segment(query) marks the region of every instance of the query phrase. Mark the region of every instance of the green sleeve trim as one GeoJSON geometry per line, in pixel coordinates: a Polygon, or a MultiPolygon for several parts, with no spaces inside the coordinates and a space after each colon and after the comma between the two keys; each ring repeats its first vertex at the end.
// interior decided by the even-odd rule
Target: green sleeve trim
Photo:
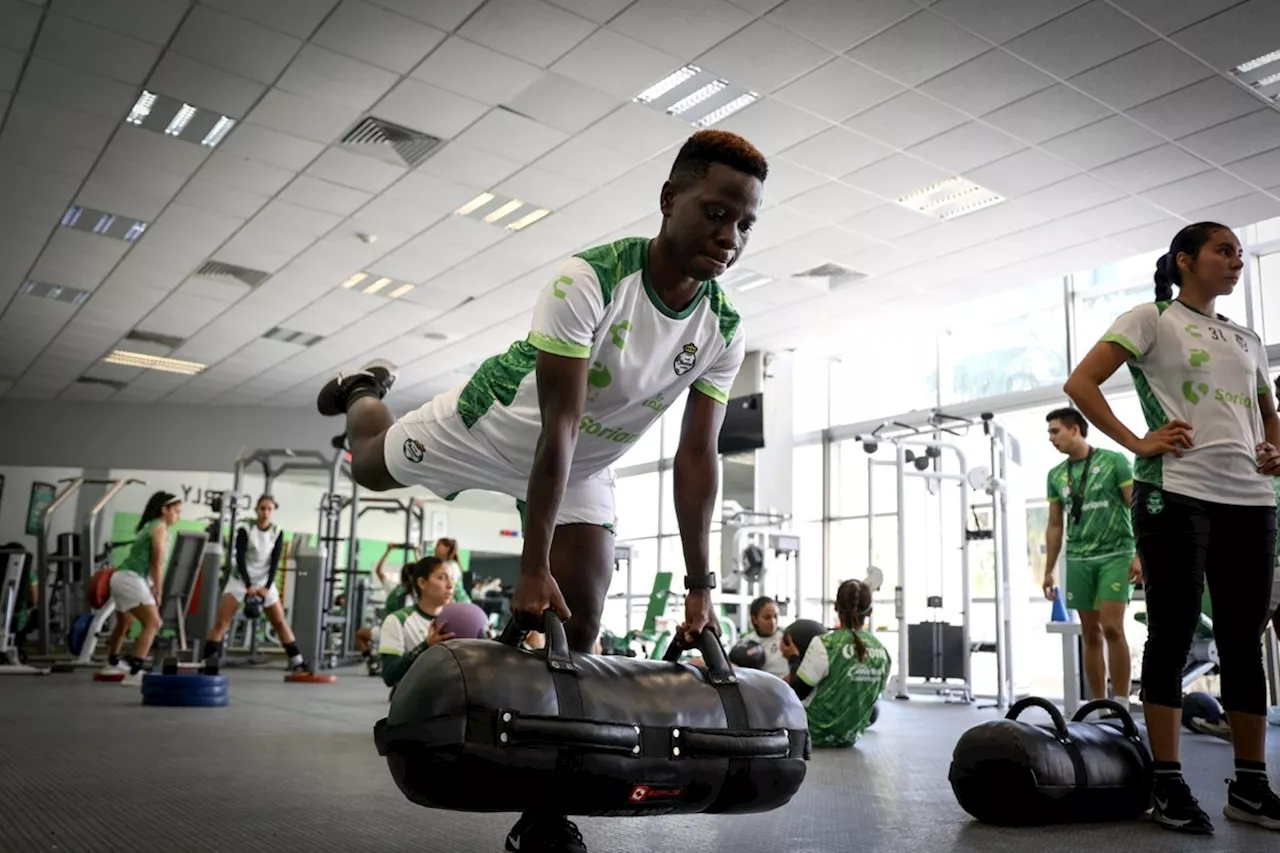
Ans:
{"type": "Polygon", "coordinates": [[[1061,503],[1061,498],[1056,496],[1052,496],[1047,498],[1049,503],[1061,503]]]}
{"type": "Polygon", "coordinates": [[[1128,486],[1132,486],[1134,481],[1131,477],[1130,479],[1124,481],[1119,484],[1119,488],[1124,488],[1128,486]]]}
{"type": "Polygon", "coordinates": [[[796,678],[806,685],[812,688],[816,688],[818,685],[809,681],[798,669],[795,674],[796,678]]]}
{"type": "Polygon", "coordinates": [[[1125,336],[1118,334],[1107,334],[1102,337],[1100,341],[1105,342],[1115,343],[1122,346],[1134,356],[1140,358],[1142,354],[1141,350],[1130,340],[1125,336]]]}
{"type": "Polygon", "coordinates": [[[718,388],[702,379],[697,379],[693,384],[694,389],[711,398],[723,404],[727,404],[729,398],[727,392],[718,388]]]}
{"type": "Polygon", "coordinates": [[[588,358],[591,353],[591,346],[583,345],[550,337],[538,332],[530,332],[528,336],[528,342],[537,349],[550,354],[574,358],[588,358]]]}

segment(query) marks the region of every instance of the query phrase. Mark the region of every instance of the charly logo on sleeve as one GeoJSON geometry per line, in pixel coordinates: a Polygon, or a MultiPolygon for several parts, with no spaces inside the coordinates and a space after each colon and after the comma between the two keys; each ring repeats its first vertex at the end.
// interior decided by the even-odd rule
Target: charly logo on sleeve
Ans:
{"type": "Polygon", "coordinates": [[[403,448],[403,452],[406,458],[411,462],[417,464],[423,460],[425,453],[425,446],[417,440],[412,438],[408,438],[404,441],[403,448]]]}
{"type": "Polygon", "coordinates": [[[698,348],[694,343],[687,343],[683,347],[681,352],[677,354],[674,360],[673,365],[674,372],[678,375],[683,375],[693,369],[696,365],[696,355],[698,348]]]}

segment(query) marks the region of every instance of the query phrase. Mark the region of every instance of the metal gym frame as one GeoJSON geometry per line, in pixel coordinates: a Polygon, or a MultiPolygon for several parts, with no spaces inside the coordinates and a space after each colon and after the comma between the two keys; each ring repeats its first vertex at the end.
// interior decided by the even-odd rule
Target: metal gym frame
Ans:
{"type": "MultiPolygon", "coordinates": [[[[873,520],[875,508],[874,468],[879,465],[894,468],[897,505],[896,543],[898,574],[894,603],[898,629],[897,671],[888,688],[897,699],[908,699],[911,693],[958,697],[967,703],[973,699],[972,654],[979,652],[995,652],[998,684],[993,706],[1004,711],[1017,697],[1012,650],[1012,578],[1008,495],[1009,465],[1020,462],[1020,450],[1014,437],[987,412],[977,420],[957,418],[935,409],[922,427],[889,420],[869,434],[855,436],[869,454],[874,454],[882,442],[894,447],[893,461],[868,458],[868,517],[873,520]],[[960,634],[949,643],[941,623],[907,624],[906,609],[910,586],[905,563],[909,528],[905,508],[907,478],[925,480],[940,496],[942,484],[953,484],[959,487],[960,562],[962,597],[960,634]],[[985,540],[994,541],[996,643],[975,645],[971,637],[972,598],[969,544],[985,540]],[[969,468],[965,453],[957,445],[942,438],[945,433],[961,437],[970,428],[980,426],[988,440],[990,467],[969,468]],[[989,531],[969,528],[971,508],[970,489],[983,491],[992,498],[992,527],[989,531]],[[916,635],[923,637],[926,631],[937,631],[932,640],[934,661],[913,667],[911,629],[920,628],[916,635]],[[942,649],[949,645],[961,655],[960,684],[951,680],[942,649]],[[958,472],[943,471],[943,460],[948,453],[957,461],[958,472]],[[923,683],[910,683],[909,678],[922,676],[930,680],[923,683]]],[[[874,524],[868,523],[868,565],[875,565],[874,524]]],[[[929,598],[930,609],[941,609],[941,597],[929,598]]]]}
{"type": "Polygon", "coordinates": [[[67,633],[77,617],[87,608],[84,586],[93,573],[98,557],[98,526],[102,511],[128,485],[146,485],[145,481],[132,478],[106,479],[77,477],[60,480],[61,489],[40,516],[36,563],[38,587],[39,636],[38,653],[43,658],[53,654],[54,640],[50,615],[55,591],[62,603],[60,629],[67,633]],[[65,553],[51,553],[49,542],[54,514],[86,485],[102,485],[108,488],[86,515],[78,539],[72,534],[67,540],[70,544],[65,553]],[[51,579],[56,567],[56,581],[51,579]]]}
{"type": "Polygon", "coordinates": [[[366,512],[377,511],[389,513],[405,513],[403,545],[407,548],[414,547],[425,552],[426,542],[426,517],[423,499],[416,498],[376,497],[364,496],[359,498],[358,516],[363,516],[366,512]],[[417,525],[417,535],[413,534],[415,521],[417,525]]]}

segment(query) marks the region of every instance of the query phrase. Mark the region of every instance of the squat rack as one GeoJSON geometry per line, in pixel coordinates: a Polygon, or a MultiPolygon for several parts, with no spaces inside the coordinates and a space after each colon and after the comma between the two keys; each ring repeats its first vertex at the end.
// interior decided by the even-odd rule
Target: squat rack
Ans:
{"type": "Polygon", "coordinates": [[[426,524],[424,502],[419,498],[373,497],[365,496],[360,498],[360,504],[357,515],[361,516],[370,511],[379,511],[389,513],[401,512],[405,514],[404,538],[403,545],[407,548],[416,546],[425,552],[426,524]],[[416,520],[417,526],[417,536],[414,535],[414,524],[416,520]]]}

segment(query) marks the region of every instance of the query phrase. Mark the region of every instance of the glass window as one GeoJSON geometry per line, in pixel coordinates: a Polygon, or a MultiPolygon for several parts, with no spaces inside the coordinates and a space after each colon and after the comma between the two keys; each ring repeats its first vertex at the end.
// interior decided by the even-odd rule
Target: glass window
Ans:
{"type": "Polygon", "coordinates": [[[1151,302],[1153,298],[1153,285],[1148,274],[1148,280],[1122,289],[1090,294],[1077,291],[1075,298],[1075,333],[1076,361],[1080,361],[1108,330],[1119,316],[1139,305],[1151,302]]]}
{"type": "Polygon", "coordinates": [[[825,619],[824,600],[827,596],[822,587],[823,563],[823,523],[818,520],[797,525],[794,529],[801,539],[801,601],[798,607],[790,607],[785,622],[798,618],[809,618],[821,621],[825,619]]]}
{"type": "Polygon", "coordinates": [[[616,574],[611,584],[602,617],[602,625],[620,636],[626,631],[627,603],[626,596],[630,595],[631,629],[637,630],[642,629],[657,571],[658,540],[654,538],[630,540],[619,540],[619,544],[629,545],[632,549],[630,590],[627,586],[627,577],[622,573],[616,574]]]}
{"type": "Polygon", "coordinates": [[[1259,243],[1266,243],[1275,240],[1280,240],[1280,217],[1275,217],[1256,224],[1255,240],[1259,243]]]}
{"type": "MultiPolygon", "coordinates": [[[[661,487],[662,499],[662,531],[664,535],[678,533],[678,521],[675,513],[674,498],[674,474],[673,470],[668,469],[662,472],[662,483],[661,487]]],[[[723,500],[723,464],[719,464],[718,489],[712,517],[713,525],[718,524],[722,516],[723,500]]]]}
{"type": "MultiPolygon", "coordinates": [[[[831,444],[832,466],[832,492],[831,507],[832,517],[843,517],[868,513],[868,465],[872,456],[866,452],[861,442],[850,439],[831,444]]],[[[874,510],[877,514],[895,512],[897,499],[895,470],[893,466],[877,464],[874,468],[874,510]]],[[[873,458],[879,461],[889,462],[893,460],[893,444],[881,443],[873,458]]]]}
{"type": "Polygon", "coordinates": [[[823,519],[823,453],[821,444],[800,445],[793,449],[792,486],[792,517],[798,521],[804,522],[823,519]]]}
{"type": "Polygon", "coordinates": [[[937,405],[937,358],[935,338],[931,335],[917,335],[908,338],[907,343],[894,349],[890,358],[886,358],[886,344],[882,343],[875,348],[847,354],[831,365],[831,425],[856,423],[919,409],[929,409],[937,405]]]}
{"type": "Polygon", "coordinates": [[[686,404],[689,397],[689,392],[687,392],[671,403],[661,419],[662,449],[662,458],[673,458],[678,448],[684,413],[686,404]]]}
{"type": "MultiPolygon", "coordinates": [[[[681,536],[675,535],[664,535],[658,540],[661,557],[660,571],[672,573],[673,579],[672,588],[683,592],[683,579],[686,573],[686,567],[681,536]]],[[[719,575],[721,571],[721,532],[716,530],[709,535],[709,570],[719,575]]]]}
{"type": "Polygon", "coordinates": [[[662,418],[657,423],[652,424],[615,464],[614,468],[622,468],[655,462],[661,458],[662,424],[662,418]]]}
{"type": "Polygon", "coordinates": [[[1259,257],[1257,267],[1256,288],[1261,295],[1262,309],[1261,334],[1267,344],[1280,343],[1280,252],[1259,257]]]}
{"type": "Polygon", "coordinates": [[[1065,314],[1061,279],[1053,279],[1012,293],[1002,294],[998,303],[987,300],[966,310],[966,321],[938,337],[939,357],[942,372],[939,378],[941,405],[1041,388],[1063,382],[1068,375],[1065,314]]]}
{"type": "Polygon", "coordinates": [[[618,535],[626,539],[644,538],[657,535],[660,510],[659,477],[658,471],[618,478],[615,487],[615,499],[618,535]]]}
{"type": "Polygon", "coordinates": [[[793,366],[793,398],[791,402],[793,414],[793,431],[799,434],[825,429],[829,426],[830,384],[830,361],[826,359],[796,361],[793,366]]]}

